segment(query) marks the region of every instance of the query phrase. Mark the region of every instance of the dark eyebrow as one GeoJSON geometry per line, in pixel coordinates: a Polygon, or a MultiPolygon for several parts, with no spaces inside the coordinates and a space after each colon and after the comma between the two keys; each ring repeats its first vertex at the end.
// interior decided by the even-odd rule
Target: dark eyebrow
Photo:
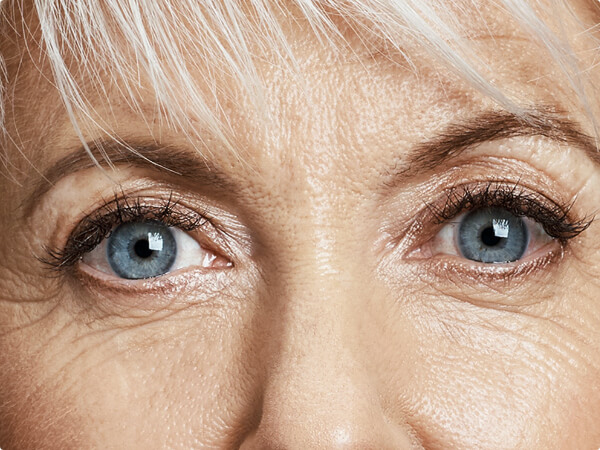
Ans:
{"type": "Polygon", "coordinates": [[[129,142],[125,143],[112,140],[104,140],[87,144],[89,149],[96,160],[96,163],[83,146],[68,154],[50,166],[34,184],[34,188],[23,204],[24,215],[29,215],[38,200],[57,182],[62,178],[73,173],[98,166],[107,167],[125,164],[135,167],[148,168],[182,177],[193,181],[195,185],[208,186],[224,191],[229,191],[235,189],[231,180],[205,160],[201,153],[190,150],[184,150],[176,146],[163,145],[152,142],[129,142]]]}
{"type": "MultiPolygon", "coordinates": [[[[440,133],[413,148],[407,163],[397,170],[394,178],[406,179],[423,172],[431,171],[449,160],[457,157],[465,151],[481,143],[521,136],[542,136],[580,149],[596,164],[600,167],[600,153],[594,139],[583,132],[578,124],[544,108],[538,108],[530,111],[523,117],[504,111],[495,111],[485,112],[465,121],[451,123],[440,133]]],[[[87,144],[99,165],[105,167],[125,163],[132,166],[166,171],[178,176],[192,180],[196,185],[211,186],[223,191],[231,191],[236,188],[233,182],[214,167],[199,153],[173,146],[158,144],[154,142],[133,141],[125,143],[112,140],[104,140],[87,144]]],[[[25,216],[30,213],[38,200],[58,181],[65,176],[78,171],[96,167],[96,163],[82,146],[59,160],[42,173],[42,177],[33,183],[34,189],[24,202],[23,209],[25,216]]]]}
{"type": "Polygon", "coordinates": [[[594,139],[583,132],[578,124],[546,109],[541,108],[534,110],[530,110],[523,118],[506,111],[493,111],[483,113],[463,122],[454,123],[449,125],[443,131],[432,138],[416,146],[413,150],[407,164],[402,167],[398,174],[402,178],[408,178],[422,172],[431,171],[449,160],[459,156],[463,152],[482,143],[515,137],[540,136],[575,147],[583,151],[594,163],[600,165],[600,153],[594,139]]]}

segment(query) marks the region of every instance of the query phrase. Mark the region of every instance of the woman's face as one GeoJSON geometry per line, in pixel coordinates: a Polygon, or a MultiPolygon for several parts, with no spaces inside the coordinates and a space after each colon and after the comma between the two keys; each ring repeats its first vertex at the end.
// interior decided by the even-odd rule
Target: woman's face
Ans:
{"type": "MultiPolygon", "coordinates": [[[[190,111],[191,130],[176,130],[156,115],[155,97],[141,85],[142,112],[134,112],[107,75],[105,92],[90,88],[84,93],[104,125],[82,127],[102,168],[96,167],[84,150],[52,83],[43,57],[31,35],[4,41],[9,77],[7,119],[10,135],[0,188],[0,447],[4,448],[388,448],[591,448],[600,444],[600,266],[599,224],[591,220],[599,208],[600,164],[585,111],[573,98],[560,74],[533,39],[495,8],[482,8],[472,19],[472,44],[486,57],[494,82],[533,111],[530,124],[517,119],[444,68],[416,45],[405,44],[415,68],[381,43],[344,28],[350,45],[335,52],[315,37],[294,9],[280,17],[297,62],[296,75],[273,59],[257,58],[258,74],[265,87],[266,126],[233,82],[203,88],[228,93],[219,113],[232,127],[234,153],[190,111]],[[115,167],[107,165],[92,140],[101,140],[115,167]],[[136,156],[115,144],[108,131],[140,152],[136,156]]],[[[591,0],[571,5],[592,23],[591,0]]],[[[585,34],[576,41],[576,54],[591,51],[585,34]]],[[[597,97],[590,94],[591,109],[598,111],[597,97]]],[[[206,60],[207,67],[218,72],[218,62],[206,60]]],[[[569,37],[580,31],[566,27],[569,37]]]]}

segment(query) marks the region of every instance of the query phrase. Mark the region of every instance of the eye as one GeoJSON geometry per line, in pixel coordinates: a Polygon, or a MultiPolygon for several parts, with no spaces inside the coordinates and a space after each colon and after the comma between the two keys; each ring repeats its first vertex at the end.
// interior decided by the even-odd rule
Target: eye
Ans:
{"type": "Polygon", "coordinates": [[[118,226],[93,250],[82,257],[82,263],[108,274],[131,280],[157,277],[181,268],[190,266],[209,267],[227,266],[228,262],[211,251],[204,248],[193,238],[187,233],[175,227],[170,227],[158,221],[144,221],[124,223],[118,226]]]}
{"type": "Polygon", "coordinates": [[[488,207],[471,211],[460,215],[453,221],[445,225],[432,242],[432,254],[450,254],[463,257],[469,260],[485,263],[509,263],[517,261],[547,244],[555,240],[545,232],[542,225],[529,218],[517,216],[502,207],[488,207]]]}
{"type": "Polygon", "coordinates": [[[530,239],[530,232],[523,218],[515,216],[508,211],[497,208],[487,208],[468,213],[463,217],[458,226],[457,240],[458,247],[462,255],[468,259],[488,263],[511,262],[518,260],[522,257],[527,249],[530,239]]]}
{"type": "Polygon", "coordinates": [[[432,233],[425,235],[428,239],[409,252],[409,258],[425,259],[440,255],[448,255],[485,264],[503,264],[514,263],[535,255],[541,256],[541,250],[546,250],[545,255],[568,245],[569,241],[578,236],[588,228],[594,219],[586,217],[578,218],[573,211],[573,201],[556,201],[549,196],[528,187],[515,184],[492,181],[484,183],[477,182],[451,187],[444,191],[442,195],[427,205],[425,212],[416,219],[418,224],[435,223],[432,233]]]}

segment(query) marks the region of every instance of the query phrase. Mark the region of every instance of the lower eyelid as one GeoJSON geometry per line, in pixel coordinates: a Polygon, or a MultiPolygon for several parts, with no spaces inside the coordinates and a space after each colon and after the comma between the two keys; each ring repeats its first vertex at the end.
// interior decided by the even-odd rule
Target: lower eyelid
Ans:
{"type": "Polygon", "coordinates": [[[219,270],[192,268],[188,270],[176,270],[165,275],[152,278],[138,279],[126,279],[106,274],[84,264],[73,273],[78,287],[81,286],[92,301],[92,306],[103,315],[107,314],[112,317],[134,317],[138,318],[146,314],[153,315],[160,311],[169,313],[187,307],[191,304],[199,304],[221,306],[227,303],[229,288],[236,279],[236,276],[223,276],[223,272],[219,270]]]}

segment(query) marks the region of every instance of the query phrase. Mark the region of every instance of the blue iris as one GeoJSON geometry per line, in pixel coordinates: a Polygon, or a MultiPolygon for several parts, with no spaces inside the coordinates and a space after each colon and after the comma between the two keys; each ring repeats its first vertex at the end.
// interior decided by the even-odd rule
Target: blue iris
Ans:
{"type": "Polygon", "coordinates": [[[514,215],[502,208],[484,208],[467,213],[459,224],[458,237],[458,247],[465,258],[486,263],[505,263],[517,261],[523,256],[529,244],[529,232],[526,224],[522,218],[514,215]]]}
{"type": "Polygon", "coordinates": [[[166,226],[158,222],[130,222],[118,226],[111,234],[107,241],[107,258],[110,265],[116,274],[125,279],[139,279],[155,277],[165,274],[173,267],[177,254],[177,248],[176,241],[171,230],[166,226]]]}

